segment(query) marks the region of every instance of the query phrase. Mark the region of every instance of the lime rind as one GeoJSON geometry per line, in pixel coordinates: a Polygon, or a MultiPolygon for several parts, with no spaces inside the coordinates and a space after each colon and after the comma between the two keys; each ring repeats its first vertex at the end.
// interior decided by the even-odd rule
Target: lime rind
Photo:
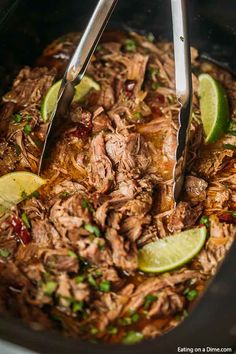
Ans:
{"type": "MultiPolygon", "coordinates": [[[[44,122],[46,122],[51,119],[50,118],[54,110],[56,104],[57,98],[61,83],[61,80],[55,83],[48,91],[46,95],[43,100],[41,107],[41,115],[44,122]]],[[[85,76],[79,84],[75,86],[75,92],[73,100],[73,102],[82,102],[87,94],[89,93],[91,89],[98,91],[100,90],[100,87],[98,83],[88,76],[85,76]]]]}
{"type": "Polygon", "coordinates": [[[164,238],[148,244],[142,248],[139,252],[139,269],[144,272],[156,273],[160,273],[169,271],[179,267],[185,264],[190,261],[193,257],[197,255],[205,243],[206,237],[207,232],[205,227],[201,227],[185,231],[175,235],[164,238]]]}
{"type": "Polygon", "coordinates": [[[227,96],[225,90],[220,83],[208,74],[202,74],[199,76],[200,88],[199,86],[200,104],[201,115],[205,136],[205,143],[211,143],[216,141],[222,133],[226,132],[229,122],[229,106],[227,96]]]}

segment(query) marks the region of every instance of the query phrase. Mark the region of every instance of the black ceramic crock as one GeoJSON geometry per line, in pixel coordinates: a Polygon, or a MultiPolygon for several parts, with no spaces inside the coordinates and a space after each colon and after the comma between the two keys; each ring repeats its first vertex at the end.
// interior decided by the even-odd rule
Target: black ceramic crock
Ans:
{"type": "MultiPolygon", "coordinates": [[[[0,338],[30,349],[39,353],[58,354],[66,353],[127,354],[134,352],[138,354],[176,353],[193,348],[194,352],[211,352],[211,348],[236,348],[236,244],[234,243],[230,251],[213,280],[209,284],[207,289],[190,315],[180,326],[159,338],[147,341],[131,346],[94,344],[64,337],[60,334],[48,332],[36,332],[30,329],[19,320],[11,318],[0,318],[0,338]]],[[[92,0],[0,0],[0,87],[1,93],[5,91],[19,68],[26,64],[33,65],[36,58],[47,44],[58,36],[68,32],[82,30],[96,2],[92,0]]],[[[236,23],[235,19],[236,7],[236,0],[189,0],[190,28],[191,44],[198,48],[202,56],[206,55],[212,59],[229,68],[232,72],[236,72],[236,23]]],[[[116,29],[132,29],[142,32],[152,32],[158,39],[172,39],[171,28],[170,0],[119,0],[118,6],[110,22],[109,26],[116,29]]]]}

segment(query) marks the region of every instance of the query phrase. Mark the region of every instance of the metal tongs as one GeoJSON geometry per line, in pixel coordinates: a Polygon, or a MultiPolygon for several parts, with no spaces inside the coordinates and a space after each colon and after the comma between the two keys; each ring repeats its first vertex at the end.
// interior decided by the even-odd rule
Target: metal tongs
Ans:
{"type": "Polygon", "coordinates": [[[178,200],[183,186],[185,174],[186,160],[189,136],[189,130],[191,121],[192,99],[192,84],[190,51],[190,47],[188,34],[187,0],[171,0],[172,15],[174,42],[175,68],[176,90],[177,98],[181,106],[179,114],[179,130],[177,135],[176,160],[173,175],[174,184],[173,187],[173,194],[175,203],[178,200]]]}
{"type": "Polygon", "coordinates": [[[52,138],[56,136],[58,133],[62,124],[62,120],[65,119],[69,106],[72,101],[74,94],[74,89],[75,85],[79,84],[84,75],[90,60],[96,48],[100,38],[115,7],[118,0],[99,0],[97,5],[84,32],[68,66],[63,77],[60,89],[59,90],[56,106],[51,118],[44,143],[39,165],[38,174],[41,171],[45,156],[52,142],[52,138]]]}

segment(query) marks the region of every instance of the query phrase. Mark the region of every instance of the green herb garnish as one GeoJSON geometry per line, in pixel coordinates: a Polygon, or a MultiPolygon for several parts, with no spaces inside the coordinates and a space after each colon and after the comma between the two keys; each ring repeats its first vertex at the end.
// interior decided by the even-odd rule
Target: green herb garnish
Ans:
{"type": "Polygon", "coordinates": [[[90,330],[90,332],[92,335],[96,335],[99,331],[98,328],[94,327],[93,326],[90,330]]]}
{"type": "Polygon", "coordinates": [[[150,294],[146,296],[145,299],[144,305],[144,309],[147,310],[149,309],[151,304],[156,300],[157,300],[157,296],[150,294]]]}
{"type": "Polygon", "coordinates": [[[100,291],[105,293],[110,291],[110,281],[106,280],[103,280],[99,285],[99,289],[100,291]]]}
{"type": "Polygon", "coordinates": [[[118,328],[114,326],[109,326],[107,331],[108,331],[109,334],[114,335],[118,333],[118,328]]]}
{"type": "Polygon", "coordinates": [[[85,199],[84,198],[82,202],[82,206],[84,209],[88,209],[89,207],[89,202],[85,199]]]}
{"type": "Polygon", "coordinates": [[[150,74],[153,75],[159,75],[160,71],[159,68],[154,67],[150,67],[149,70],[150,74]]]}
{"type": "Polygon", "coordinates": [[[99,228],[97,226],[90,224],[85,224],[84,228],[89,232],[96,235],[98,237],[100,237],[101,234],[99,228]]]}
{"type": "Polygon", "coordinates": [[[62,198],[68,198],[66,197],[70,196],[70,193],[66,191],[65,191],[61,193],[60,196],[62,198]]]}
{"type": "Polygon", "coordinates": [[[85,277],[84,275],[77,275],[79,276],[75,277],[75,280],[76,284],[79,284],[84,281],[85,277]]]}
{"type": "Polygon", "coordinates": [[[91,285],[96,288],[97,288],[97,284],[95,279],[94,278],[90,273],[87,278],[90,285],[91,285]]]}
{"type": "Polygon", "coordinates": [[[84,305],[84,301],[73,301],[72,304],[72,311],[74,312],[78,312],[83,310],[84,305]]]}
{"type": "Polygon", "coordinates": [[[194,289],[192,290],[187,289],[189,290],[184,294],[186,297],[188,301],[193,301],[198,295],[198,291],[194,289]]]}
{"type": "Polygon", "coordinates": [[[23,118],[21,114],[16,114],[12,116],[13,121],[16,123],[20,123],[22,121],[22,117],[23,118]]]}
{"type": "Polygon", "coordinates": [[[142,119],[142,116],[141,112],[135,112],[133,116],[134,118],[138,120],[142,119]]]}
{"type": "Polygon", "coordinates": [[[31,228],[31,225],[27,215],[24,211],[21,215],[21,218],[25,226],[29,229],[31,228]]]}
{"type": "Polygon", "coordinates": [[[30,196],[31,197],[39,198],[40,197],[40,193],[38,191],[34,191],[30,196]]]}
{"type": "Polygon", "coordinates": [[[153,82],[152,84],[152,88],[153,90],[157,90],[160,86],[160,83],[156,82],[153,82]]]}
{"type": "Polygon", "coordinates": [[[51,296],[53,294],[57,287],[57,283],[53,281],[49,281],[43,285],[43,290],[46,295],[51,296]]]}
{"type": "Polygon", "coordinates": [[[210,225],[209,218],[209,217],[205,215],[203,215],[200,220],[200,224],[202,224],[206,226],[208,229],[210,225]]]}
{"type": "Polygon", "coordinates": [[[128,326],[132,324],[132,318],[130,317],[124,317],[120,319],[119,320],[119,324],[123,326],[128,326]]]}
{"type": "Polygon", "coordinates": [[[9,251],[6,249],[0,249],[0,257],[5,258],[6,258],[11,254],[10,251],[9,251]]]}
{"type": "Polygon", "coordinates": [[[138,313],[134,313],[131,317],[132,322],[135,323],[139,320],[140,317],[138,313]]]}
{"type": "Polygon", "coordinates": [[[125,336],[122,341],[125,344],[134,344],[140,342],[143,338],[144,337],[142,333],[134,331],[129,331],[125,336]]]}
{"type": "Polygon", "coordinates": [[[127,52],[135,52],[137,48],[136,45],[135,41],[131,39],[127,39],[125,42],[125,43],[124,47],[127,52]]]}
{"type": "Polygon", "coordinates": [[[27,123],[24,127],[24,130],[25,134],[29,135],[31,133],[32,129],[30,125],[28,124],[27,123]]]}
{"type": "Polygon", "coordinates": [[[22,191],[21,195],[22,199],[25,199],[23,200],[27,199],[27,200],[33,197],[38,198],[40,195],[41,194],[37,191],[35,191],[29,195],[24,191],[22,191]]]}
{"type": "Polygon", "coordinates": [[[78,258],[76,253],[70,250],[69,249],[68,254],[71,258],[77,259],[78,258]]]}

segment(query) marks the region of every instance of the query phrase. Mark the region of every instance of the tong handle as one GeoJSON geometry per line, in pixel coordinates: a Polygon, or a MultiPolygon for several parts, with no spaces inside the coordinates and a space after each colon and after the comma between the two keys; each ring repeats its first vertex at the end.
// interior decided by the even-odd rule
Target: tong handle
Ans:
{"type": "Polygon", "coordinates": [[[77,85],[81,80],[84,74],[89,63],[89,61],[96,48],[100,38],[114,9],[116,4],[118,0],[99,0],[97,5],[89,22],[72,57],[67,69],[64,75],[63,79],[64,85],[69,82],[73,84],[73,86],[77,85]]]}
{"type": "Polygon", "coordinates": [[[171,0],[172,15],[173,29],[174,45],[175,65],[176,91],[177,97],[182,105],[184,105],[192,94],[191,66],[190,52],[190,48],[188,32],[188,26],[187,5],[186,0],[171,0]]]}

